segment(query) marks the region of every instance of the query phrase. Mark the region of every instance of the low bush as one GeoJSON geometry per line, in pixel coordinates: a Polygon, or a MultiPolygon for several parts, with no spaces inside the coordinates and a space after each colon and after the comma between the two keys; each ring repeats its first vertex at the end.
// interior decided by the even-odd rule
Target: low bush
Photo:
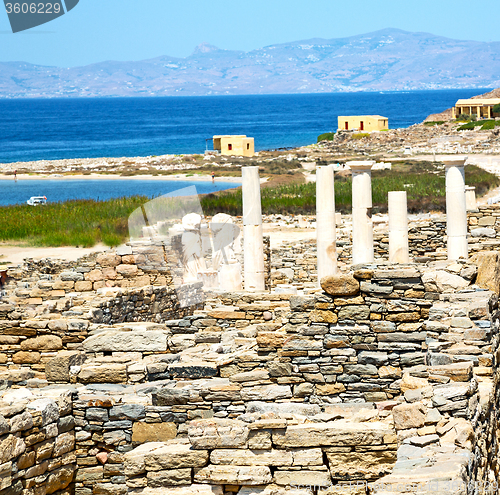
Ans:
{"type": "Polygon", "coordinates": [[[473,122],[469,122],[469,123],[459,126],[457,130],[461,131],[468,130],[473,130],[475,126],[473,122]]]}
{"type": "Polygon", "coordinates": [[[482,126],[481,127],[482,130],[491,130],[495,128],[495,121],[493,120],[489,120],[485,122],[484,122],[482,126]]]}
{"type": "Polygon", "coordinates": [[[318,136],[317,141],[318,142],[325,141],[331,141],[334,139],[335,133],[331,132],[327,132],[329,133],[324,133],[318,136]]]}

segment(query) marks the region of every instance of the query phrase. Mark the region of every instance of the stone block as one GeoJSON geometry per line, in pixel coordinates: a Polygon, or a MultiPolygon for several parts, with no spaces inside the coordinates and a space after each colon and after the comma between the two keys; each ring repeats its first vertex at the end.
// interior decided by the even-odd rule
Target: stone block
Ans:
{"type": "Polygon", "coordinates": [[[346,389],[344,385],[340,383],[334,383],[332,384],[318,384],[315,386],[316,390],[316,394],[321,396],[334,395],[344,392],[346,389]]]}
{"type": "Polygon", "coordinates": [[[78,351],[60,351],[56,356],[48,361],[45,366],[45,371],[46,377],[49,382],[60,382],[69,383],[70,379],[70,368],[73,366],[80,366],[84,363],[86,358],[85,354],[78,351]]]}
{"type": "Polygon", "coordinates": [[[248,439],[248,448],[258,450],[268,450],[272,448],[271,434],[270,431],[262,430],[254,430],[250,432],[248,439]]]}
{"type": "Polygon", "coordinates": [[[49,321],[48,326],[49,330],[56,332],[66,332],[67,328],[67,321],[62,319],[57,319],[49,321]]]}
{"type": "Polygon", "coordinates": [[[214,465],[210,465],[203,468],[194,469],[194,481],[200,483],[208,483],[216,485],[226,484],[239,485],[263,485],[271,483],[272,479],[272,475],[269,467],[261,466],[236,466],[214,465]]]}
{"type": "Polygon", "coordinates": [[[59,419],[59,407],[57,403],[52,399],[48,398],[43,398],[30,402],[27,406],[28,413],[30,411],[35,411],[41,413],[42,419],[42,426],[45,426],[51,423],[56,423],[59,419]]]}
{"type": "Polygon", "coordinates": [[[463,278],[458,275],[452,274],[443,270],[434,271],[430,270],[422,273],[422,281],[427,292],[431,292],[448,293],[463,289],[469,285],[469,281],[463,278]]]}
{"type": "Polygon", "coordinates": [[[293,457],[292,452],[284,450],[261,450],[239,449],[214,449],[210,455],[210,463],[218,465],[261,466],[291,466],[293,463],[293,457]]]}
{"type": "Polygon", "coordinates": [[[305,470],[295,471],[277,471],[274,472],[274,482],[279,485],[283,486],[302,487],[327,487],[331,485],[331,478],[328,471],[305,470]]]}
{"type": "Polygon", "coordinates": [[[34,426],[33,419],[32,415],[25,411],[25,412],[14,416],[10,418],[9,423],[10,421],[10,433],[14,433],[27,430],[34,426]]]}
{"type": "Polygon", "coordinates": [[[288,426],[285,431],[273,431],[273,443],[279,447],[308,447],[329,446],[333,445],[340,446],[381,445],[395,442],[395,432],[385,424],[380,422],[362,423],[351,423],[343,420],[329,422],[304,424],[288,426]]]}
{"type": "Polygon", "coordinates": [[[473,362],[462,362],[453,364],[429,367],[428,371],[430,375],[436,375],[450,378],[451,381],[458,382],[468,382],[472,379],[473,371],[473,362]]]}
{"type": "Polygon", "coordinates": [[[496,218],[493,216],[484,216],[480,218],[479,217],[478,224],[480,226],[494,226],[496,222],[496,218]]]}
{"type": "Polygon", "coordinates": [[[95,282],[101,281],[104,279],[102,271],[97,269],[95,269],[85,274],[85,279],[86,281],[95,282]]]}
{"type": "Polygon", "coordinates": [[[0,464],[4,464],[16,458],[25,452],[26,448],[26,444],[22,439],[17,437],[13,435],[9,435],[0,441],[0,464]]]}
{"type": "Polygon", "coordinates": [[[192,421],[188,429],[188,436],[193,448],[197,449],[238,448],[246,448],[249,435],[249,430],[246,423],[236,420],[214,419],[192,421]]]}
{"type": "Polygon", "coordinates": [[[268,348],[275,348],[282,347],[289,336],[289,334],[282,332],[258,332],[257,337],[257,343],[259,347],[268,348]]]}
{"type": "Polygon", "coordinates": [[[8,463],[1,464],[0,467],[0,490],[4,491],[3,490],[8,488],[12,486],[12,462],[6,462],[8,463]]]}
{"type": "Polygon", "coordinates": [[[163,442],[170,440],[176,437],[177,433],[177,426],[173,423],[149,423],[137,422],[133,424],[132,435],[132,440],[134,443],[163,442]]]}
{"type": "Polygon", "coordinates": [[[241,383],[254,381],[267,380],[269,379],[269,371],[260,369],[256,369],[248,372],[237,373],[229,377],[230,381],[235,382],[241,383]]]}
{"type": "Polygon", "coordinates": [[[92,491],[92,495],[126,495],[128,491],[127,487],[124,483],[122,485],[114,483],[96,483],[92,491]]]}
{"type": "Polygon", "coordinates": [[[145,407],[140,404],[123,404],[113,406],[109,411],[109,418],[111,421],[120,420],[128,420],[137,421],[144,418],[146,416],[145,407]]]}
{"type": "Polygon", "coordinates": [[[332,276],[323,277],[320,282],[322,289],[328,294],[332,296],[349,296],[356,295],[360,289],[360,285],[358,281],[353,276],[349,275],[334,275],[332,276]]]}
{"type": "Polygon", "coordinates": [[[103,267],[114,267],[118,266],[121,262],[121,257],[115,254],[111,253],[100,253],[96,258],[96,263],[99,265],[103,267]]]}
{"type": "Polygon", "coordinates": [[[190,360],[189,362],[183,363],[176,363],[168,366],[168,371],[173,377],[194,379],[199,378],[208,378],[217,376],[218,372],[218,367],[215,363],[190,360]]]}
{"type": "Polygon", "coordinates": [[[41,356],[39,352],[19,351],[12,356],[12,361],[16,364],[36,364],[40,362],[41,356]]]}
{"type": "Polygon", "coordinates": [[[246,313],[244,312],[230,311],[212,311],[208,313],[209,318],[222,319],[234,319],[241,320],[246,319],[246,313]]]}
{"type": "Polygon", "coordinates": [[[138,268],[137,265],[127,264],[123,264],[116,266],[116,272],[124,277],[132,277],[137,276],[138,272],[138,268]]]}
{"type": "Polygon", "coordinates": [[[396,430],[399,430],[424,427],[426,419],[426,408],[420,403],[413,403],[411,404],[402,404],[394,407],[392,411],[396,430]]]}
{"type": "Polygon", "coordinates": [[[392,450],[388,448],[382,451],[362,452],[330,452],[326,448],[326,454],[331,475],[333,480],[375,480],[386,474],[390,473],[397,459],[396,447],[394,445],[392,450]]]}
{"type": "Polygon", "coordinates": [[[476,264],[478,268],[477,278],[475,283],[480,287],[491,291],[498,295],[500,294],[500,254],[496,251],[483,251],[472,255],[469,262],[476,264]]]}
{"type": "Polygon", "coordinates": [[[370,311],[368,306],[364,305],[355,305],[351,306],[343,306],[339,312],[338,315],[339,320],[368,320],[370,315],[370,311]]]}
{"type": "Polygon", "coordinates": [[[244,401],[269,400],[287,399],[292,397],[291,387],[287,385],[277,385],[273,384],[271,385],[263,385],[252,387],[243,387],[241,390],[241,399],[244,401]]]}
{"type": "Polygon", "coordinates": [[[74,432],[66,432],[56,437],[55,442],[53,454],[54,457],[58,457],[64,454],[73,450],[75,445],[75,437],[74,432]]]}
{"type": "Polygon", "coordinates": [[[283,346],[283,351],[321,351],[323,348],[323,342],[320,340],[315,340],[317,339],[291,335],[287,340],[283,346]]]}
{"type": "Polygon", "coordinates": [[[110,363],[105,365],[90,365],[84,366],[78,375],[78,380],[82,383],[126,383],[127,379],[126,364],[121,364],[110,363]]]}
{"type": "Polygon", "coordinates": [[[91,281],[80,281],[75,283],[75,291],[78,292],[85,292],[92,291],[93,289],[93,285],[91,281]]]}
{"type": "Polygon", "coordinates": [[[190,393],[189,389],[182,389],[168,388],[166,387],[159,390],[155,393],[154,392],[152,397],[153,401],[153,405],[158,406],[180,405],[187,404],[190,400],[190,393]]]}
{"type": "Polygon", "coordinates": [[[62,271],[59,277],[61,281],[68,282],[75,282],[83,280],[83,274],[79,273],[80,272],[68,271],[62,271]]]}
{"type": "Polygon", "coordinates": [[[168,332],[159,330],[149,330],[137,328],[132,331],[111,330],[105,331],[89,337],[83,342],[83,347],[86,352],[102,352],[106,351],[119,352],[165,352],[167,349],[167,342],[168,332]]]}
{"type": "Polygon", "coordinates": [[[192,468],[184,468],[180,469],[147,472],[147,483],[149,487],[155,488],[184,485],[191,483],[192,473],[192,468]]]}
{"type": "Polygon", "coordinates": [[[34,338],[28,339],[22,342],[20,348],[24,351],[55,351],[59,350],[63,348],[62,340],[60,337],[52,335],[45,335],[34,338]]]}
{"type": "Polygon", "coordinates": [[[311,322],[316,323],[335,323],[339,320],[337,316],[333,311],[325,310],[318,310],[311,311],[309,318],[311,322]]]}
{"type": "MultiPolygon", "coordinates": [[[[222,486],[218,486],[205,484],[187,484],[189,485],[177,486],[171,486],[164,490],[159,491],[158,488],[144,488],[140,490],[140,495],[223,495],[223,491],[222,486]]],[[[294,495],[296,494],[290,493],[289,495],[294,495]]]]}
{"type": "Polygon", "coordinates": [[[73,480],[75,469],[74,465],[69,464],[61,467],[51,472],[48,477],[45,483],[46,493],[48,495],[58,491],[66,489],[70,484],[73,480]]]}
{"type": "Polygon", "coordinates": [[[155,449],[144,456],[145,465],[146,471],[158,471],[185,468],[198,467],[202,467],[207,464],[209,457],[208,451],[204,450],[194,450],[189,443],[169,443],[166,445],[155,449]]]}

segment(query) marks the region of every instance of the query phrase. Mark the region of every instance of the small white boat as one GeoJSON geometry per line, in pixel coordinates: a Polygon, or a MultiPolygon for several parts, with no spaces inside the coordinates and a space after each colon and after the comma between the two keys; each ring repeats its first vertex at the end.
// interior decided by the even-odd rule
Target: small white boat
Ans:
{"type": "Polygon", "coordinates": [[[40,196],[36,197],[34,196],[27,200],[27,204],[33,206],[44,205],[47,203],[47,199],[46,196],[40,196]]]}

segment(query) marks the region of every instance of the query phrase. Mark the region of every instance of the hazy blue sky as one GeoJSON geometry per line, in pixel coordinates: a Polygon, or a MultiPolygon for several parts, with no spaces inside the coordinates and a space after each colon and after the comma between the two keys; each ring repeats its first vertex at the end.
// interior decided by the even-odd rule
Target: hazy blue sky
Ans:
{"type": "MultiPolygon", "coordinates": [[[[391,27],[412,31],[424,31],[452,38],[485,41],[500,41],[500,32],[496,21],[500,16],[500,0],[483,0],[479,3],[468,0],[252,0],[245,2],[233,0],[81,0],[74,10],[54,21],[22,33],[12,34],[6,12],[0,12],[0,61],[23,61],[46,65],[73,66],[108,60],[139,60],[164,55],[183,57],[188,56],[199,43],[206,42],[225,49],[250,50],[273,44],[316,37],[333,38],[356,35],[391,27]]],[[[36,0],[11,0],[22,2],[31,2],[36,0]]]]}

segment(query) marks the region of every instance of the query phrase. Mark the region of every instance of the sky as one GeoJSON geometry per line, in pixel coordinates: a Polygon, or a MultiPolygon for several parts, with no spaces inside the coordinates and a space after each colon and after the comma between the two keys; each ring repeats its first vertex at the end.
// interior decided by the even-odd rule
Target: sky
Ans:
{"type": "MultiPolygon", "coordinates": [[[[226,49],[248,51],[270,45],[313,38],[336,38],[362,34],[390,27],[411,31],[423,31],[451,38],[481,41],[500,41],[498,23],[490,20],[500,17],[500,0],[483,0],[478,4],[469,0],[347,0],[251,0],[244,2],[237,0],[81,0],[73,10],[51,22],[24,32],[13,34],[3,4],[0,13],[0,61],[23,61],[41,65],[66,67],[79,66],[109,60],[132,61],[152,58],[163,55],[185,57],[191,54],[196,46],[204,42],[226,49]]],[[[31,2],[36,0],[10,0],[14,2],[31,2]]]]}

